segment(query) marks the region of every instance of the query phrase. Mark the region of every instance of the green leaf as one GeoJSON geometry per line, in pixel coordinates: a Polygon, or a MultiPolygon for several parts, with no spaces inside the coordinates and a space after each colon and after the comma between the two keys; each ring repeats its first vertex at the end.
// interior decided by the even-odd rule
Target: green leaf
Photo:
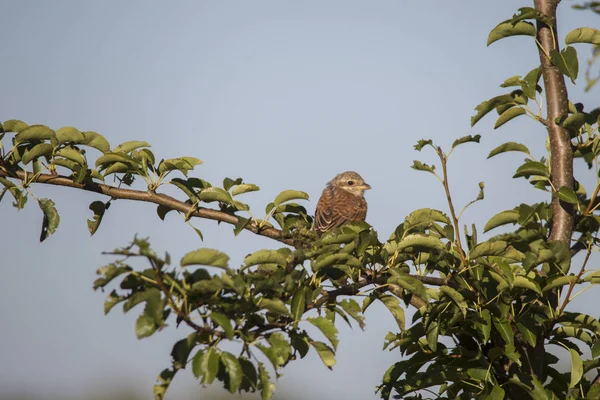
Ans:
{"type": "Polygon", "coordinates": [[[192,370],[195,376],[198,378],[202,377],[201,382],[203,384],[211,384],[214,380],[218,372],[220,359],[220,355],[214,347],[210,347],[204,354],[200,349],[195,355],[192,361],[192,370]]]}
{"type": "Polygon", "coordinates": [[[277,195],[274,201],[274,207],[277,207],[284,203],[289,201],[298,199],[307,200],[309,199],[309,195],[305,192],[293,190],[286,190],[277,195]]]}
{"type": "Polygon", "coordinates": [[[259,368],[259,372],[261,384],[261,392],[262,400],[268,400],[272,398],[275,387],[273,383],[270,382],[270,378],[268,372],[264,366],[260,361],[258,364],[259,368]]]}
{"type": "Polygon", "coordinates": [[[407,236],[397,244],[396,249],[397,251],[401,251],[407,249],[407,248],[420,247],[431,249],[441,250],[445,248],[443,243],[437,237],[418,234],[407,235],[407,236]]]}
{"type": "Polygon", "coordinates": [[[467,374],[472,378],[478,381],[482,381],[483,382],[487,381],[491,381],[490,372],[485,368],[468,368],[467,370],[467,374]]]}
{"type": "Polygon", "coordinates": [[[217,267],[227,269],[228,267],[229,256],[224,253],[214,249],[201,248],[201,249],[196,250],[188,253],[182,258],[180,263],[182,267],[193,265],[204,265],[217,267]]]}
{"type": "Polygon", "coordinates": [[[529,155],[530,153],[529,149],[524,145],[519,143],[513,142],[506,142],[492,150],[487,157],[488,159],[502,153],[513,151],[523,152],[529,155]]]}
{"type": "Polygon", "coordinates": [[[89,208],[94,214],[92,218],[87,220],[88,229],[91,235],[95,233],[99,227],[105,212],[108,207],[108,203],[105,203],[101,201],[95,201],[90,204],[89,208]]]}
{"type": "Polygon", "coordinates": [[[82,132],[84,136],[85,140],[84,145],[94,148],[104,153],[109,152],[110,148],[109,142],[101,135],[95,132],[90,131],[82,132]]]}
{"type": "Polygon", "coordinates": [[[493,319],[493,323],[495,327],[500,334],[505,344],[513,346],[514,344],[514,335],[509,322],[504,319],[494,318],[493,319]]]}
{"type": "Polygon", "coordinates": [[[492,325],[490,312],[486,309],[485,309],[481,311],[481,316],[483,320],[483,322],[479,323],[477,323],[477,327],[480,332],[482,333],[483,341],[485,344],[489,339],[492,325]]]}
{"type": "Polygon", "coordinates": [[[600,45],[600,31],[596,29],[587,27],[580,27],[582,28],[577,28],[568,33],[565,39],[565,44],[568,45],[575,43],[588,43],[596,45],[600,45]]]}
{"type": "Polygon", "coordinates": [[[72,161],[76,162],[78,165],[82,166],[86,165],[86,161],[84,156],[81,151],[70,146],[68,146],[61,149],[55,153],[56,156],[60,156],[72,161]]]}
{"type": "MultiPolygon", "coordinates": [[[[196,158],[192,157],[180,157],[176,158],[163,160],[159,163],[158,169],[158,173],[162,175],[170,171],[177,170],[181,172],[186,176],[189,171],[194,169],[195,166],[202,164],[202,161],[196,158]]],[[[223,191],[227,194],[228,192],[223,191]]]]}
{"type": "Polygon", "coordinates": [[[227,191],[229,191],[233,186],[242,184],[243,181],[242,178],[238,178],[234,180],[230,178],[226,177],[223,181],[223,188],[227,191]]]}
{"type": "Polygon", "coordinates": [[[471,119],[471,126],[474,126],[477,122],[491,111],[500,106],[507,104],[511,104],[515,103],[515,99],[511,95],[507,94],[494,97],[486,101],[484,101],[475,107],[476,113],[471,119]]]}
{"type": "Polygon", "coordinates": [[[514,277],[512,284],[515,287],[532,290],[533,291],[542,296],[542,292],[538,283],[534,280],[528,277],[520,275],[518,275],[514,277]]]}
{"type": "Polygon", "coordinates": [[[576,112],[567,116],[566,118],[558,117],[555,122],[571,132],[572,136],[577,134],[582,126],[585,124],[586,117],[585,113],[576,112]]]}
{"type": "Polygon", "coordinates": [[[155,319],[150,316],[146,314],[141,314],[136,321],[136,325],[135,329],[137,338],[140,339],[151,336],[156,330],[155,319]]]}
{"type": "Polygon", "coordinates": [[[462,144],[469,142],[474,142],[479,143],[482,136],[478,134],[474,136],[470,135],[469,135],[462,137],[456,140],[452,143],[452,148],[454,148],[462,144]]]}
{"type": "Polygon", "coordinates": [[[528,161],[519,167],[516,172],[513,176],[513,178],[522,177],[538,176],[542,176],[547,178],[551,176],[546,165],[540,162],[534,161],[528,161]]]}
{"type": "Polygon", "coordinates": [[[388,309],[392,314],[401,331],[405,331],[405,316],[404,311],[401,307],[399,303],[399,299],[397,297],[389,295],[383,295],[378,297],[378,298],[388,309]]]}
{"type": "Polygon", "coordinates": [[[440,211],[428,208],[422,208],[424,209],[419,209],[412,212],[407,216],[404,225],[405,232],[415,227],[428,226],[434,222],[440,222],[446,224],[450,224],[450,220],[445,214],[440,211]]]}
{"type": "Polygon", "coordinates": [[[325,366],[331,369],[336,362],[335,358],[335,354],[333,350],[328,346],[324,343],[319,341],[311,341],[310,344],[314,347],[325,366]]]}
{"type": "Polygon", "coordinates": [[[536,91],[541,93],[541,89],[538,85],[539,80],[541,76],[541,67],[536,67],[529,72],[523,79],[520,83],[521,84],[521,88],[524,94],[530,99],[535,100],[536,98],[536,91]]]}
{"type": "Polygon", "coordinates": [[[577,282],[577,277],[572,275],[568,275],[570,276],[560,276],[552,278],[548,280],[548,284],[542,289],[542,292],[546,292],[555,288],[564,286],[565,285],[569,285],[573,283],[577,282]]]}
{"type": "Polygon", "coordinates": [[[503,388],[499,385],[498,384],[494,385],[490,393],[486,398],[486,400],[504,400],[505,396],[505,392],[503,388]]]}
{"type": "Polygon", "coordinates": [[[265,309],[271,312],[276,314],[289,315],[288,309],[283,301],[279,299],[269,299],[265,297],[258,299],[257,304],[261,309],[265,309]]]}
{"type": "Polygon", "coordinates": [[[506,21],[516,25],[517,22],[522,21],[528,19],[533,19],[544,23],[549,26],[555,25],[553,19],[545,15],[540,11],[534,8],[530,7],[522,7],[518,9],[519,13],[515,14],[510,20],[506,21]]]}
{"type": "Polygon", "coordinates": [[[268,347],[261,344],[256,344],[256,347],[261,350],[273,365],[276,370],[280,367],[286,364],[291,354],[291,348],[289,344],[283,338],[282,334],[274,334],[269,337],[268,341],[271,346],[272,347],[268,347]],[[273,336],[275,335],[281,335],[279,336],[273,336]]]}
{"type": "Polygon", "coordinates": [[[27,128],[28,126],[27,124],[22,121],[13,119],[12,120],[8,120],[6,121],[2,124],[4,132],[17,132],[17,133],[27,128]]]}
{"type": "Polygon", "coordinates": [[[321,331],[331,343],[334,349],[337,349],[338,341],[337,337],[338,331],[333,322],[328,319],[324,317],[312,317],[307,320],[321,330],[321,331]]]}
{"type": "Polygon", "coordinates": [[[40,238],[40,242],[44,241],[46,238],[54,233],[58,227],[60,222],[60,218],[56,209],[55,204],[52,200],[43,198],[38,200],[39,207],[43,212],[43,220],[40,238]]]}
{"type": "Polygon", "coordinates": [[[465,317],[467,312],[468,307],[467,303],[462,295],[456,290],[448,286],[441,286],[439,290],[441,294],[443,294],[450,298],[459,308],[465,317]]]}
{"type": "Polygon", "coordinates": [[[307,288],[302,286],[295,291],[292,299],[291,306],[291,315],[294,321],[299,321],[302,317],[305,311],[306,303],[306,292],[307,288]]]}
{"type": "Polygon", "coordinates": [[[216,201],[226,203],[232,202],[232,198],[230,193],[220,188],[216,187],[210,187],[205,189],[204,189],[199,193],[197,197],[202,201],[207,203],[216,201]]]}
{"type": "Polygon", "coordinates": [[[574,388],[580,381],[583,375],[583,363],[581,357],[575,349],[569,348],[569,350],[571,357],[572,364],[571,369],[571,377],[570,381],[569,388],[574,388]]]}
{"type": "Polygon", "coordinates": [[[241,184],[236,186],[235,186],[231,193],[234,196],[241,194],[260,190],[260,189],[257,185],[251,184],[241,184]]]}
{"type": "Polygon", "coordinates": [[[276,250],[271,250],[263,249],[265,250],[260,250],[249,255],[244,259],[244,264],[248,267],[260,264],[273,263],[285,267],[288,263],[288,256],[280,251],[276,250]]]}
{"type": "Polygon", "coordinates": [[[234,235],[236,236],[248,226],[252,221],[250,218],[246,218],[239,216],[237,216],[238,220],[234,227],[234,235]]]}
{"type": "Polygon", "coordinates": [[[518,324],[517,322],[517,327],[519,331],[525,340],[531,347],[535,347],[537,342],[537,338],[534,332],[524,324],[519,322],[518,324]]]}
{"type": "Polygon", "coordinates": [[[191,351],[197,344],[198,334],[194,332],[187,336],[187,337],[176,342],[172,349],[171,354],[173,367],[177,369],[185,368],[187,364],[189,355],[191,351]]]}
{"type": "Polygon", "coordinates": [[[353,299],[345,299],[337,304],[358,323],[362,330],[365,325],[364,322],[364,318],[361,314],[361,308],[359,304],[353,299]]]}
{"type": "Polygon", "coordinates": [[[509,121],[521,115],[526,114],[526,112],[523,108],[519,107],[512,107],[502,113],[496,121],[494,126],[494,130],[500,127],[509,121]]]}
{"type": "Polygon", "coordinates": [[[67,126],[68,127],[63,127],[57,130],[56,131],[56,136],[58,144],[68,143],[68,142],[77,144],[85,142],[85,137],[83,133],[77,129],[73,127],[67,126]]]}
{"type": "Polygon", "coordinates": [[[241,365],[236,357],[232,354],[228,352],[223,352],[221,356],[221,362],[225,368],[225,370],[229,377],[228,382],[228,388],[231,393],[233,393],[237,391],[241,384],[243,375],[243,371],[241,365]]]}
{"type": "Polygon", "coordinates": [[[490,33],[488,37],[487,44],[488,46],[496,41],[510,36],[523,35],[531,36],[535,37],[536,33],[536,29],[534,25],[529,22],[520,21],[515,24],[511,22],[503,22],[496,26],[490,33]]]}
{"type": "Polygon", "coordinates": [[[564,186],[559,189],[558,195],[559,199],[565,202],[572,204],[577,204],[578,202],[578,198],[575,192],[570,188],[566,186],[564,186]]]}
{"type": "Polygon", "coordinates": [[[32,125],[20,131],[20,132],[15,135],[15,144],[18,144],[26,142],[48,140],[56,138],[56,134],[53,130],[46,126],[42,125],[32,125]]]}
{"type": "Polygon", "coordinates": [[[107,165],[113,164],[119,162],[124,164],[131,165],[135,164],[135,161],[130,157],[122,153],[107,152],[96,160],[95,165],[97,167],[103,166],[105,169],[107,165]]]}
{"type": "Polygon", "coordinates": [[[439,333],[439,325],[437,321],[430,321],[426,328],[426,337],[427,343],[432,352],[436,352],[437,350],[438,341],[439,333]]]}
{"type": "Polygon", "coordinates": [[[105,176],[107,176],[111,174],[120,173],[126,173],[132,170],[133,169],[132,165],[128,163],[116,162],[111,164],[105,170],[103,174],[105,176]]]}
{"type": "Polygon", "coordinates": [[[499,241],[487,242],[483,242],[478,245],[471,251],[469,255],[470,259],[474,260],[479,257],[486,256],[497,256],[503,254],[509,244],[507,242],[498,240],[499,241]]]}
{"type": "Polygon", "coordinates": [[[119,295],[116,291],[117,290],[112,290],[110,294],[107,297],[107,298],[104,303],[104,311],[105,315],[109,313],[112,308],[126,299],[127,298],[123,295],[119,295]]]}
{"type": "Polygon", "coordinates": [[[515,75],[517,76],[513,76],[505,80],[500,86],[500,87],[507,88],[505,87],[519,86],[522,81],[520,75],[515,75]]]}
{"type": "Polygon", "coordinates": [[[210,313],[210,317],[216,325],[220,326],[224,330],[225,334],[228,339],[233,339],[234,330],[229,317],[223,314],[214,311],[210,313]]]}
{"type": "Polygon", "coordinates": [[[163,369],[157,378],[157,381],[153,387],[154,400],[163,400],[167,390],[172,382],[174,376],[179,369],[175,367],[163,369]]]}
{"type": "Polygon", "coordinates": [[[117,146],[113,149],[113,153],[114,152],[130,153],[133,150],[143,147],[150,147],[152,146],[148,143],[144,141],[129,141],[121,144],[117,146]]]}
{"type": "Polygon", "coordinates": [[[435,173],[435,165],[430,166],[417,160],[413,160],[413,165],[410,167],[416,170],[424,171],[432,173],[435,173]]]}
{"type": "Polygon", "coordinates": [[[574,83],[578,75],[578,67],[579,69],[577,53],[574,47],[568,46],[559,53],[555,50],[550,50],[550,57],[554,65],[565,75],[571,78],[572,82],[574,83]]]}
{"type": "Polygon", "coordinates": [[[48,143],[41,143],[36,145],[29,150],[26,150],[22,158],[22,163],[26,165],[33,160],[43,156],[47,157],[51,155],[54,149],[52,145],[48,143]]]}
{"type": "Polygon", "coordinates": [[[424,147],[429,145],[430,146],[434,147],[433,142],[431,139],[420,139],[414,147],[415,149],[416,150],[420,152],[424,147]]]}
{"type": "Polygon", "coordinates": [[[104,287],[114,279],[122,274],[132,271],[132,268],[119,262],[115,262],[117,263],[112,263],[99,268],[96,272],[96,274],[102,276],[95,280],[93,286],[93,290],[104,287]]]}

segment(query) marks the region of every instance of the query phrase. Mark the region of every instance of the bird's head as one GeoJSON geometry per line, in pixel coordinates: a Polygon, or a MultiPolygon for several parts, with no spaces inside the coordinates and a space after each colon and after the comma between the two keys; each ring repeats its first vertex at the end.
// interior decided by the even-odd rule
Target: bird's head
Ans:
{"type": "Polygon", "coordinates": [[[352,171],[348,171],[340,174],[333,178],[329,183],[332,187],[341,189],[349,192],[357,196],[363,196],[365,191],[371,189],[371,186],[367,184],[364,180],[358,173],[352,171]]]}

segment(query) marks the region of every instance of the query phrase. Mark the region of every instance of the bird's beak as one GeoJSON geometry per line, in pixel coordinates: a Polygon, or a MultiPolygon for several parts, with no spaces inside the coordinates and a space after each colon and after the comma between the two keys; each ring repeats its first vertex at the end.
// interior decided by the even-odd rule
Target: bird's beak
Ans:
{"type": "Polygon", "coordinates": [[[365,183],[366,184],[362,185],[361,189],[366,190],[370,190],[371,188],[371,186],[369,184],[365,183]]]}

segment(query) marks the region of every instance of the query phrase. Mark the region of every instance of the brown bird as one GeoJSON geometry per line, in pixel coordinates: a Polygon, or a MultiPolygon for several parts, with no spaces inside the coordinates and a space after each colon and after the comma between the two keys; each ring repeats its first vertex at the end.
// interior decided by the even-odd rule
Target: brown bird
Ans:
{"type": "Polygon", "coordinates": [[[323,192],[316,206],[315,217],[312,229],[320,235],[325,232],[341,226],[350,222],[365,220],[367,212],[367,204],[363,193],[371,188],[358,173],[352,171],[348,171],[337,175],[329,182],[323,192]]]}

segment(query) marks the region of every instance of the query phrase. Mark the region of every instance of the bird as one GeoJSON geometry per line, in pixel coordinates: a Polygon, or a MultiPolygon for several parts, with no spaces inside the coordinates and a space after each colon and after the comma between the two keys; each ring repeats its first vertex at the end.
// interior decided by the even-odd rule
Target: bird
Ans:
{"type": "Polygon", "coordinates": [[[367,203],[363,193],[371,188],[358,173],[351,171],[346,171],[335,176],[326,186],[316,206],[315,216],[312,228],[319,236],[326,232],[351,222],[360,221],[364,221],[367,214],[367,203]]]}

